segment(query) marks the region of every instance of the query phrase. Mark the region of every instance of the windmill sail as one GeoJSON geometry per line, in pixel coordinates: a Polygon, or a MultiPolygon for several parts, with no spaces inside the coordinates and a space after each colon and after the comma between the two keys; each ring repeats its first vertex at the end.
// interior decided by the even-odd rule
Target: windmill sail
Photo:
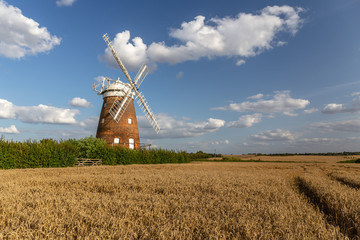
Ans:
{"type": "Polygon", "coordinates": [[[157,133],[160,131],[160,127],[155,118],[154,115],[151,110],[148,104],[147,103],[145,98],[143,94],[142,93],[135,90],[135,93],[138,99],[138,101],[137,99],[138,104],[142,110],[145,114],[145,115],[150,122],[152,126],[157,133]]]}
{"type": "Polygon", "coordinates": [[[143,64],[137,74],[134,80],[134,84],[135,84],[137,89],[139,89],[140,86],[142,82],[146,76],[149,72],[149,70],[148,70],[146,65],[144,64],[143,64]]]}
{"type": "Polygon", "coordinates": [[[119,57],[118,57],[116,52],[112,46],[109,40],[108,34],[104,34],[103,37],[111,51],[115,59],[120,67],[124,73],[130,84],[132,84],[131,78],[129,74],[119,57]]]}
{"type": "Polygon", "coordinates": [[[118,123],[122,116],[126,110],[131,101],[131,98],[129,97],[124,98],[120,99],[122,98],[117,97],[113,103],[113,104],[109,111],[110,114],[117,123],[118,123]]]}

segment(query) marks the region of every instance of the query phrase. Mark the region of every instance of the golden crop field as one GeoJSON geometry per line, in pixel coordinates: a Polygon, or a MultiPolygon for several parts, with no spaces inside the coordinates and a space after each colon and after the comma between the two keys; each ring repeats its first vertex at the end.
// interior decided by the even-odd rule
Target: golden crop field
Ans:
{"type": "Polygon", "coordinates": [[[252,163],[234,162],[195,162],[187,164],[142,165],[84,167],[37,169],[0,170],[0,239],[359,239],[360,229],[360,168],[359,164],[341,164],[329,161],[325,163],[288,163],[256,162],[252,163]]]}
{"type": "Polygon", "coordinates": [[[329,156],[307,155],[303,155],[281,156],[277,156],[259,155],[261,156],[253,155],[223,155],[226,157],[231,157],[238,158],[243,160],[247,160],[254,159],[252,160],[271,161],[275,161],[273,160],[280,161],[302,162],[323,163],[336,163],[340,161],[344,161],[349,160],[356,159],[360,158],[360,155],[344,156],[338,155],[340,156],[329,156]]]}

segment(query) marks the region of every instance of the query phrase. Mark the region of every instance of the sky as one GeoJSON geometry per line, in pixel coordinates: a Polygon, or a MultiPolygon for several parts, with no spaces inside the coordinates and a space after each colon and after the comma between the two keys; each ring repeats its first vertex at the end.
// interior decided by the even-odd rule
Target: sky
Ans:
{"type": "Polygon", "coordinates": [[[42,0],[24,1],[0,0],[0,135],[7,140],[22,141],[26,140],[83,138],[95,135],[103,99],[92,88],[92,84],[105,76],[126,82],[126,78],[117,65],[102,37],[106,32],[132,78],[143,63],[147,64],[150,71],[139,89],[145,96],[161,128],[158,135],[151,127],[140,108],[136,106],[141,143],[149,143],[158,148],[192,152],[201,151],[228,154],[267,153],[303,153],[360,151],[360,0],[271,0],[261,1],[239,0],[127,1],[42,0]]]}

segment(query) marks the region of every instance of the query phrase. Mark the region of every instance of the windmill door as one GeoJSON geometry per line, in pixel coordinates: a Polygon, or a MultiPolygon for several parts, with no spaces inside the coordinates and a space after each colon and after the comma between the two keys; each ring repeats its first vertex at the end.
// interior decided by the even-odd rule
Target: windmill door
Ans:
{"type": "Polygon", "coordinates": [[[135,146],[134,139],[131,139],[130,137],[129,142],[129,147],[130,149],[134,149],[135,146]]]}

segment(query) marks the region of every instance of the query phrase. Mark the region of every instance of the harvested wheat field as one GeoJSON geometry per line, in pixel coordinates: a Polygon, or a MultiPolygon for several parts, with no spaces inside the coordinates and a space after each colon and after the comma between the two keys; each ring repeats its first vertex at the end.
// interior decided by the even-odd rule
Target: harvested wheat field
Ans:
{"type": "Polygon", "coordinates": [[[68,168],[9,170],[0,170],[0,239],[180,239],[359,239],[360,205],[359,175],[360,166],[355,164],[315,163],[248,163],[198,162],[187,164],[108,166],[68,168]]]}

